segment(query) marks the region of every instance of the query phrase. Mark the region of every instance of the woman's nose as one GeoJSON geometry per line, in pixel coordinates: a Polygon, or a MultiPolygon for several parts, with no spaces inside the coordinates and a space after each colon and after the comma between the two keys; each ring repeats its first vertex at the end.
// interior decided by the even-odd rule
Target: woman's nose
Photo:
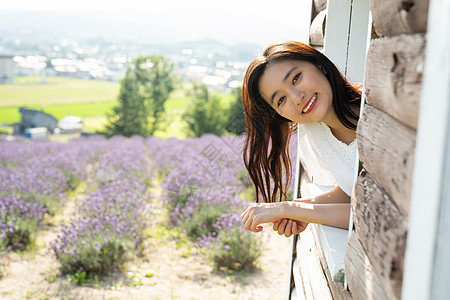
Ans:
{"type": "Polygon", "coordinates": [[[306,93],[304,91],[296,89],[293,89],[291,92],[291,99],[293,99],[294,104],[297,105],[301,104],[303,101],[306,95],[306,93]]]}

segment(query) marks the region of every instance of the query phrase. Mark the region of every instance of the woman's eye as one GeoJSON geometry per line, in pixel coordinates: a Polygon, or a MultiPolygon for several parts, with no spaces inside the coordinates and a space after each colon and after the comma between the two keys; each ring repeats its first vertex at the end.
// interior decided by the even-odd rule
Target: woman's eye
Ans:
{"type": "Polygon", "coordinates": [[[292,84],[295,84],[297,80],[298,80],[301,75],[301,73],[299,73],[294,77],[292,82],[294,83],[292,84]]]}
{"type": "Polygon", "coordinates": [[[280,98],[278,102],[278,106],[279,106],[283,103],[286,98],[285,96],[284,96],[280,98]]]}

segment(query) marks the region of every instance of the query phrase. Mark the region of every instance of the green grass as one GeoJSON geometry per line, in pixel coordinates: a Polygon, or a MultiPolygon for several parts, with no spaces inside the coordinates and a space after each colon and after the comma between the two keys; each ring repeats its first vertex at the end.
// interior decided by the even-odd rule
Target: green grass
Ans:
{"type": "Polygon", "coordinates": [[[0,85],[0,107],[39,106],[46,106],[54,104],[67,104],[93,102],[100,102],[104,101],[109,102],[115,100],[119,91],[120,83],[113,82],[60,77],[47,77],[47,83],[37,83],[41,78],[37,76],[31,76],[27,77],[15,77],[13,84],[4,84],[0,85]]]}
{"type": "Polygon", "coordinates": [[[178,97],[173,97],[169,98],[165,105],[166,110],[183,110],[188,107],[189,100],[188,98],[184,96],[178,97]]]}
{"type": "Polygon", "coordinates": [[[107,117],[104,115],[100,115],[96,116],[92,116],[84,117],[83,120],[83,130],[87,132],[94,132],[104,127],[104,126],[107,122],[107,117]]]}
{"type": "MultiPolygon", "coordinates": [[[[114,101],[107,102],[78,103],[58,104],[54,104],[45,106],[44,112],[48,113],[54,116],[55,118],[60,119],[65,116],[69,115],[73,115],[81,117],[95,116],[100,115],[105,115],[112,110],[116,102],[114,101]]],[[[19,107],[0,107],[0,123],[5,122],[10,123],[19,122],[20,120],[19,107]]],[[[27,105],[26,107],[28,108],[40,110],[42,108],[38,105],[27,105]]]]}
{"type": "MultiPolygon", "coordinates": [[[[155,133],[155,136],[162,138],[176,137],[181,138],[187,138],[187,123],[183,120],[182,115],[186,110],[190,103],[190,99],[182,94],[182,90],[173,93],[178,97],[173,97],[169,98],[165,105],[166,109],[166,115],[165,119],[162,123],[159,130],[155,133]]],[[[214,93],[219,97],[224,108],[228,108],[232,102],[236,98],[231,94],[226,94],[214,93]]]]}
{"type": "MultiPolygon", "coordinates": [[[[116,104],[120,83],[59,77],[47,77],[48,83],[37,83],[41,78],[37,76],[16,77],[13,84],[0,84],[0,124],[5,123],[11,124],[20,121],[19,107],[23,106],[33,109],[43,110],[58,119],[68,115],[83,117],[84,131],[94,132],[103,128],[107,121],[106,116],[116,104]]],[[[185,85],[173,92],[165,104],[166,114],[159,131],[154,134],[161,138],[174,137],[182,138],[186,137],[186,129],[187,125],[181,117],[189,105],[190,101],[185,92],[190,86],[185,85]]],[[[231,94],[215,93],[220,97],[224,108],[229,107],[235,97],[231,94]]]]}

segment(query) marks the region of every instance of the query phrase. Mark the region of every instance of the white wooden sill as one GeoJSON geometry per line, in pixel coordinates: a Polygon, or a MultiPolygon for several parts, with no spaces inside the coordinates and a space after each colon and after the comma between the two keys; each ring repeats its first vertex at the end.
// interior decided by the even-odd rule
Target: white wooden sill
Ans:
{"type": "MultiPolygon", "coordinates": [[[[328,226],[317,224],[310,224],[312,230],[315,231],[316,243],[321,249],[317,249],[323,251],[333,281],[344,283],[345,275],[344,261],[345,255],[345,250],[348,239],[348,230],[328,226]]],[[[325,193],[331,190],[335,186],[321,186],[311,183],[305,183],[301,185],[301,194],[304,197],[311,197],[325,193]]]]}

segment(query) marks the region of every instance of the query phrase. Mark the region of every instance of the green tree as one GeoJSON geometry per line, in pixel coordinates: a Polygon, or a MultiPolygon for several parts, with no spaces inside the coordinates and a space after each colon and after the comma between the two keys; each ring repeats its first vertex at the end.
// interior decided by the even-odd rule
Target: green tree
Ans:
{"type": "Polygon", "coordinates": [[[158,128],[165,110],[165,103],[176,86],[178,79],[173,70],[173,64],[166,57],[157,55],[152,55],[148,56],[139,56],[129,65],[125,76],[121,81],[120,90],[118,98],[119,103],[108,116],[108,122],[103,133],[108,136],[118,134],[126,136],[137,135],[147,136],[152,135],[158,128]]]}
{"type": "Polygon", "coordinates": [[[227,132],[233,133],[239,135],[243,134],[245,131],[245,119],[243,106],[242,99],[242,88],[237,88],[233,90],[233,94],[235,97],[235,101],[231,104],[228,118],[226,128],[227,132]]]}
{"type": "Polygon", "coordinates": [[[226,120],[228,114],[228,110],[223,108],[217,95],[212,95],[206,84],[196,82],[193,85],[192,89],[188,92],[188,95],[191,100],[191,104],[187,110],[183,115],[183,119],[188,123],[188,130],[190,134],[198,137],[206,133],[220,135],[224,132],[226,120]]]}

